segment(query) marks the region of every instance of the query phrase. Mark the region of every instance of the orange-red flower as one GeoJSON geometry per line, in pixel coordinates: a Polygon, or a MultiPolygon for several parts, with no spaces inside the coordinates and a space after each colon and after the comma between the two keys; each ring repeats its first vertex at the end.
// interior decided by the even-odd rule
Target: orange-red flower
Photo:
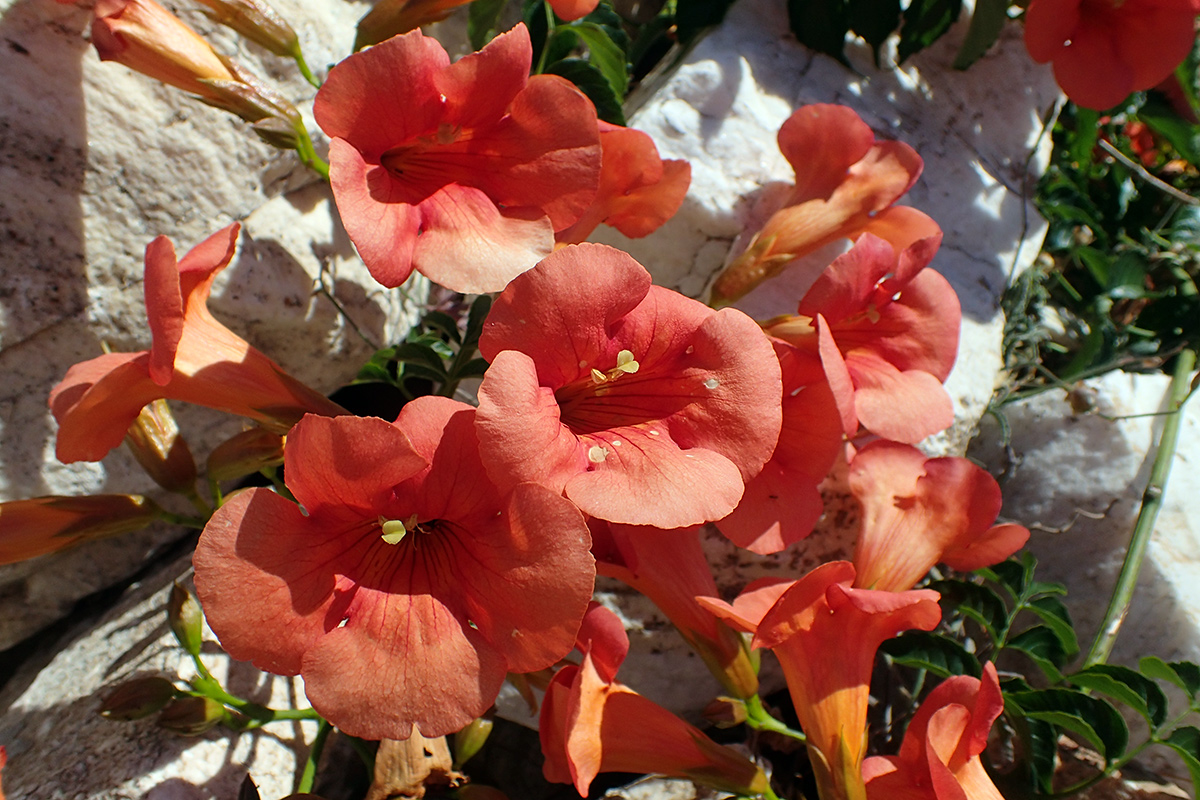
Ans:
{"type": "Polygon", "coordinates": [[[427,24],[444,19],[455,9],[472,1],[470,0],[380,0],[361,18],[356,27],[355,51],[376,44],[396,35],[406,33],[427,24]]]}
{"type": "Polygon", "coordinates": [[[731,605],[705,598],[699,602],[731,623],[754,632],[753,647],[772,649],[780,661],[801,726],[807,739],[822,800],[846,800],[863,797],[862,763],[866,747],[866,723],[871,673],[878,645],[901,631],[914,628],[931,631],[942,619],[936,591],[881,592],[854,588],[855,568],[849,562],[835,561],[820,566],[795,582],[757,582],[749,586],[747,602],[731,605]],[[778,597],[769,608],[763,609],[771,597],[778,597]]]}
{"type": "Polygon", "coordinates": [[[758,692],[757,674],[744,638],[698,605],[697,596],[718,597],[717,587],[700,541],[698,528],[661,529],[608,523],[594,518],[589,521],[598,574],[622,581],[648,597],[676,627],[682,636],[699,655],[728,692],[738,697],[750,697],[758,692]]]}
{"type": "Polygon", "coordinates": [[[507,672],[529,672],[548,667],[570,651],[591,595],[595,571],[584,517],[564,498],[539,486],[524,483],[505,495],[487,480],[477,449],[472,408],[445,398],[423,397],[407,404],[394,424],[376,418],[307,416],[290,432],[285,453],[285,478],[299,505],[263,488],[234,495],[206,526],[194,556],[197,593],[213,629],[228,653],[270,672],[302,675],[312,706],[346,733],[367,738],[407,739],[415,725],[423,736],[433,737],[461,729],[492,705],[507,672]]]}
{"type": "Polygon", "coordinates": [[[982,680],[969,676],[953,676],[934,689],[918,709],[905,734],[899,755],[894,757],[878,756],[866,759],[863,768],[868,800],[1004,800],[983,766],[979,755],[985,750],[992,725],[1003,711],[1003,700],[995,667],[989,662],[984,667],[982,680]]]}
{"type": "Polygon", "coordinates": [[[892,243],[898,252],[914,241],[941,233],[937,225],[921,211],[892,205],[917,181],[924,163],[912,148],[898,141],[877,141],[872,130],[852,110],[844,106],[820,104],[801,107],[782,125],[778,137],[780,149],[795,171],[795,186],[784,207],[770,217],[745,250],[724,271],[713,286],[712,297],[714,305],[730,304],[770,277],[777,274],[796,259],[840,238],[856,238],[866,230],[892,243]]]}
{"type": "Polygon", "coordinates": [[[849,488],[863,508],[861,527],[855,550],[856,586],[889,591],[901,591],[913,587],[935,563],[945,563],[955,569],[970,571],[1000,562],[1021,548],[1029,538],[1029,530],[1017,524],[993,525],[1003,502],[998,484],[985,470],[960,457],[927,458],[913,446],[878,440],[861,449],[850,464],[849,488]]]}
{"type": "Polygon", "coordinates": [[[953,423],[953,404],[942,384],[949,375],[957,354],[961,315],[957,294],[937,271],[925,269],[940,243],[940,234],[913,242],[897,253],[891,243],[865,232],[848,252],[836,259],[811,287],[799,304],[799,316],[781,317],[764,324],[767,332],[819,357],[848,437],[856,434],[859,424],[880,437],[913,444],[953,423]]]}
{"type": "Polygon", "coordinates": [[[777,552],[807,536],[823,513],[823,501],[818,487],[828,474],[842,449],[845,438],[838,407],[817,355],[773,337],[772,342],[781,365],[783,384],[782,406],[783,418],[779,441],[770,460],[758,475],[748,481],[740,503],[731,514],[715,523],[722,533],[739,546],[761,555],[777,552]]]}
{"type": "Polygon", "coordinates": [[[1032,58],[1039,63],[1052,62],[1056,81],[1069,98],[1079,105],[1098,110],[1110,108],[1125,99],[1130,93],[1151,88],[1168,76],[1186,57],[1196,39],[1195,19],[1200,10],[1199,0],[1031,0],[1025,13],[1025,44],[1032,58]]]}
{"type": "Polygon", "coordinates": [[[150,351],[108,354],[74,365],[50,394],[50,407],[59,425],[55,455],[61,462],[98,461],[119,444],[145,404],[159,398],[177,399],[241,415],[283,432],[307,412],[334,416],[346,412],[339,406],[285,373],[277,364],[215,319],[206,306],[213,281],[234,255],[239,228],[236,223],[207,238],[177,262],[173,246],[167,237],[159,236],[146,247],[144,283],[148,318],[153,339],[150,351]]]}
{"type": "Polygon", "coordinates": [[[690,184],[691,166],[686,160],[662,160],[652,139],[644,132],[599,121],[599,130],[603,156],[598,190],[595,198],[578,221],[555,235],[556,243],[563,244],[584,242],[600,223],[611,226],[629,238],[640,238],[654,231],[674,215],[683,202],[690,184]]]}
{"type": "Polygon", "coordinates": [[[599,772],[648,772],[690,779],[700,784],[741,795],[760,794],[769,785],[763,771],[738,753],[717,743],[675,715],[614,680],[629,647],[621,623],[612,612],[593,603],[579,632],[578,649],[585,655],[581,664],[562,667],[555,675],[547,689],[541,709],[539,733],[545,758],[543,771],[548,781],[573,784],[585,798],[592,781],[599,772]]]}
{"type": "Polygon", "coordinates": [[[557,16],[564,21],[570,22],[588,15],[599,5],[599,0],[549,0],[551,7],[557,16]]]}
{"type": "Polygon", "coordinates": [[[330,139],[330,180],[343,224],[373,276],[385,286],[399,286],[415,269],[444,287],[463,292],[496,292],[553,250],[555,232],[576,223],[596,194],[602,156],[593,104],[567,81],[555,76],[529,76],[532,50],[527,30],[521,25],[453,64],[439,42],[415,30],[350,56],[334,68],[316,98],[313,114],[330,139]]]}
{"type": "Polygon", "coordinates": [[[83,541],[130,532],[145,527],[158,518],[160,510],[152,501],[138,495],[93,495],[76,497],[51,496],[0,503],[0,564],[13,563],[60,550],[83,541]]]}
{"type": "Polygon", "coordinates": [[[777,441],[781,422],[779,365],[762,330],[744,313],[729,308],[718,312],[668,289],[652,286],[649,273],[625,253],[604,245],[582,244],[562,248],[513,281],[497,299],[485,323],[479,345],[481,354],[491,362],[479,391],[480,446],[490,475],[502,486],[532,480],[564,493],[588,515],[615,522],[672,529],[721,518],[737,506],[745,482],[768,461],[777,441]]]}

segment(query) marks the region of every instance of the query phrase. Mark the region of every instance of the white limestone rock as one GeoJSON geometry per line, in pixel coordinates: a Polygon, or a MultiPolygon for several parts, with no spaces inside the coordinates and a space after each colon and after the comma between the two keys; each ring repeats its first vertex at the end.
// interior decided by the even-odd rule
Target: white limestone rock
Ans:
{"type": "MultiPolygon", "coordinates": [[[[291,793],[316,732],[316,722],[279,722],[240,735],[219,727],[195,738],[184,737],[156,727],[153,717],[133,722],[113,722],[99,716],[100,699],[114,687],[134,677],[159,675],[176,681],[194,676],[196,670],[168,630],[165,609],[172,581],[189,569],[190,556],[158,570],[99,622],[74,632],[72,640],[45,665],[30,663],[12,679],[0,697],[0,737],[10,760],[4,771],[4,791],[9,800],[49,800],[68,797],[80,800],[172,800],[176,798],[234,798],[248,770],[264,798],[279,798],[291,793]]],[[[274,708],[303,707],[306,702],[298,680],[267,675],[246,664],[232,662],[212,644],[212,632],[207,632],[203,661],[230,692],[274,708]]]]}
{"type": "MultiPolygon", "coordinates": [[[[1169,376],[1113,372],[1082,384],[1095,403],[1094,412],[1074,414],[1064,391],[1050,391],[1002,408],[1012,429],[1011,457],[1006,453],[995,423],[986,424],[970,452],[1000,476],[1005,500],[1003,516],[1031,528],[1029,548],[1039,560],[1038,578],[1066,583],[1069,592],[1065,599],[1085,650],[1095,636],[1113,588],[1141,504],[1161,432],[1169,376]]],[[[1164,500],[1131,606],[1110,660],[1133,665],[1145,654],[1200,662],[1200,585],[1196,580],[1200,540],[1200,407],[1194,400],[1184,407],[1184,418],[1164,500]]]]}
{"type": "MultiPolygon", "coordinates": [[[[210,305],[216,316],[300,379],[326,392],[348,381],[377,345],[398,340],[416,317],[413,309],[373,281],[357,258],[324,188],[292,155],[264,146],[243,122],[114,63],[101,63],[85,37],[91,18],[90,8],[55,3],[0,0],[0,25],[6,45],[0,53],[0,217],[0,423],[0,500],[57,494],[149,492],[154,487],[129,456],[119,450],[98,464],[61,465],[54,458],[55,425],[46,405],[48,393],[72,364],[100,355],[103,343],[115,351],[138,351],[149,346],[141,286],[144,247],[157,234],[169,235],[179,254],[236,219],[244,222],[240,252],[218,281],[210,305]],[[323,280],[349,319],[318,292],[323,280]]],[[[76,600],[131,573],[153,547],[178,535],[178,530],[160,530],[0,569],[0,649],[5,649],[67,611],[76,600]]],[[[276,5],[297,30],[311,66],[317,70],[349,53],[355,23],[367,5],[359,2],[308,3],[280,0],[276,5]]],[[[176,10],[212,42],[305,109],[314,92],[290,64],[212,24],[191,6],[176,10]]],[[[200,461],[213,445],[240,429],[243,422],[205,409],[175,407],[180,424],[200,461]]]]}

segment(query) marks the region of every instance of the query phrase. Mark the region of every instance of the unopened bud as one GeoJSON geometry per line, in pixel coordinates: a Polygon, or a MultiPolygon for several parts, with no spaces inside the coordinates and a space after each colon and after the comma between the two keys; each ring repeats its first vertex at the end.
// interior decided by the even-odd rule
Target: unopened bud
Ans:
{"type": "Polygon", "coordinates": [[[231,480],[255,473],[263,469],[280,465],[283,461],[284,436],[256,427],[238,434],[215,448],[210,455],[207,462],[208,475],[212,480],[219,481],[231,480]]]}
{"type": "Polygon", "coordinates": [[[185,439],[181,435],[166,399],[157,399],[145,406],[127,432],[125,441],[137,461],[156,483],[169,491],[190,495],[194,491],[197,474],[193,457],[185,439]]]}
{"type": "Polygon", "coordinates": [[[393,36],[416,29],[426,24],[444,19],[457,7],[471,2],[471,0],[380,0],[372,8],[358,23],[354,48],[356,51],[364,47],[378,43],[393,36]]]}
{"type": "Polygon", "coordinates": [[[256,123],[266,119],[277,118],[291,126],[302,125],[299,112],[291,102],[230,59],[222,58],[222,62],[231,75],[231,79],[213,79],[201,81],[209,90],[198,94],[198,99],[207,104],[234,114],[251,123],[256,123]]]}
{"type": "Polygon", "coordinates": [[[228,712],[221,703],[206,697],[183,697],[175,700],[165,707],[156,722],[162,728],[187,736],[199,735],[211,729],[228,718],[228,712]]]}
{"type": "Polygon", "coordinates": [[[176,582],[172,588],[168,604],[168,622],[172,632],[182,648],[192,656],[198,656],[202,647],[203,614],[197,599],[186,589],[176,582]]]}
{"type": "Polygon", "coordinates": [[[172,682],[160,676],[149,676],[131,680],[117,686],[102,699],[99,713],[106,718],[115,721],[130,721],[144,718],[160,710],[176,696],[176,688],[172,682]]]}
{"type": "Polygon", "coordinates": [[[464,728],[454,734],[454,765],[457,769],[467,762],[479,752],[487,741],[493,727],[492,720],[485,718],[477,718],[464,728]]]}
{"type": "Polygon", "coordinates": [[[159,517],[160,509],[151,501],[139,495],[93,495],[78,497],[51,496],[0,503],[0,564],[11,563],[59,550],[82,541],[134,531],[147,526],[159,517]]]}
{"type": "Polygon", "coordinates": [[[208,15],[217,22],[230,28],[279,56],[291,56],[299,49],[297,33],[278,12],[260,0],[200,0],[208,9],[208,15]]]}
{"type": "Polygon", "coordinates": [[[715,699],[703,709],[702,714],[704,719],[719,728],[732,728],[745,722],[747,715],[745,703],[741,700],[722,696],[715,699]]]}

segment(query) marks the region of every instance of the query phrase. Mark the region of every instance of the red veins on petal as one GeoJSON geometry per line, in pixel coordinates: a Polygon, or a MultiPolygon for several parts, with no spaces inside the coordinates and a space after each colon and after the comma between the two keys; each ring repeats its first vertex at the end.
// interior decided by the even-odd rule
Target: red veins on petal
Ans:
{"type": "Polygon", "coordinates": [[[974,570],[1002,561],[1024,545],[1030,533],[1024,527],[1012,524],[993,525],[1001,507],[1001,493],[996,481],[984,470],[962,457],[927,458],[913,446],[878,440],[861,449],[850,464],[849,489],[863,507],[862,524],[854,555],[858,586],[889,591],[902,591],[915,585],[934,564],[943,562],[959,570],[974,570]]]}
{"type": "Polygon", "coordinates": [[[942,384],[952,369],[957,353],[961,313],[956,292],[940,274],[924,268],[936,250],[940,237],[916,240],[898,255],[886,241],[865,232],[848,252],[834,261],[812,286],[798,306],[799,316],[776,319],[767,324],[766,332],[820,358],[847,435],[854,436],[860,423],[875,435],[912,444],[949,426],[953,420],[953,405],[942,384]]]}
{"type": "Polygon", "coordinates": [[[286,478],[300,506],[259,488],[235,495],[212,517],[194,556],[197,589],[211,624],[227,651],[268,671],[302,675],[311,704],[341,729],[364,738],[407,738],[415,724],[423,735],[436,736],[460,729],[492,705],[507,671],[527,672],[550,666],[570,650],[593,588],[594,566],[584,519],[568,501],[541,487],[525,483],[504,494],[487,480],[477,451],[472,408],[443,398],[422,398],[407,404],[394,425],[372,417],[304,418],[291,433],[285,453],[286,478]]]}
{"type": "Polygon", "coordinates": [[[995,667],[990,662],[984,666],[982,680],[967,676],[953,676],[934,689],[918,709],[907,730],[898,756],[876,756],[864,760],[863,772],[868,800],[1002,800],[1002,796],[984,769],[979,755],[986,749],[988,735],[994,722],[1003,711],[1003,700],[995,667]]]}
{"type": "Polygon", "coordinates": [[[595,112],[589,100],[566,81],[553,76],[528,77],[532,50],[523,24],[453,64],[437,41],[415,30],[350,56],[333,69],[314,102],[315,118],[331,139],[329,179],[346,229],[373,275],[386,286],[398,286],[416,269],[445,287],[464,292],[497,291],[552,250],[554,232],[576,223],[596,194],[602,156],[595,112]]]}
{"type": "Polygon", "coordinates": [[[1025,44],[1032,58],[1039,63],[1052,62],[1056,81],[1069,98],[1079,105],[1098,110],[1107,109],[1121,102],[1132,92],[1152,88],[1169,76],[1188,54],[1195,39],[1195,21],[1200,5],[1194,0],[1031,0],[1025,14],[1025,44]]]}
{"type": "Polygon", "coordinates": [[[731,309],[717,312],[674,292],[650,285],[649,273],[626,254],[606,246],[586,244],[564,247],[515,280],[498,298],[484,326],[479,350],[491,363],[481,386],[478,419],[481,451],[490,476],[503,487],[529,479],[564,493],[587,514],[614,522],[673,529],[724,517],[738,504],[745,480],[757,474],[775,447],[781,424],[779,365],[765,336],[747,316],[731,309]]]}
{"type": "Polygon", "coordinates": [[[145,286],[147,314],[153,339],[150,351],[108,354],[74,365],[50,394],[50,407],[59,425],[55,455],[61,462],[98,461],[119,445],[143,406],[158,398],[178,399],[244,416],[276,430],[285,431],[306,413],[333,415],[345,413],[339,406],[285,373],[277,364],[214,318],[206,306],[213,281],[233,256],[239,229],[236,223],[207,238],[176,263],[174,248],[164,236],[147,245],[145,286]]]}
{"type": "Polygon", "coordinates": [[[630,238],[640,238],[654,231],[674,215],[683,202],[690,184],[691,165],[685,160],[662,160],[652,139],[645,133],[599,121],[600,138],[603,154],[599,185],[595,198],[579,220],[568,228],[556,233],[555,239],[560,245],[584,242],[600,223],[608,224],[630,238]]]}

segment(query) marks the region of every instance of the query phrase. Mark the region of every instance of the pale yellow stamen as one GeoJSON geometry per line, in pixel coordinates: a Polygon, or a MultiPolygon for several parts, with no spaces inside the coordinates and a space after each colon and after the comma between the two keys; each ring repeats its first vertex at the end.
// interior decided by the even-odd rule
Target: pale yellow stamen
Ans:
{"type": "Polygon", "coordinates": [[[381,537],[384,542],[391,545],[397,545],[409,533],[418,528],[418,515],[414,513],[407,520],[388,520],[380,517],[381,537]]]}
{"type": "Polygon", "coordinates": [[[616,379],[625,374],[632,374],[638,372],[640,365],[631,350],[620,350],[617,356],[617,363],[615,367],[603,373],[594,368],[590,371],[593,382],[599,385],[616,379]]]}

